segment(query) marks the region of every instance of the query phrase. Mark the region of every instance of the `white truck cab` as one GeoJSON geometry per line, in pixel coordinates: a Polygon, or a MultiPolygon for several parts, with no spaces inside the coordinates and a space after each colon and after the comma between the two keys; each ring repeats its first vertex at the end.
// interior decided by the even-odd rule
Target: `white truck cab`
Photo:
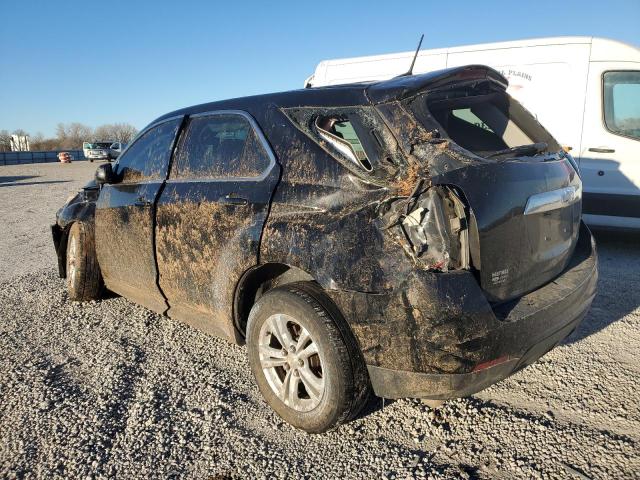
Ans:
{"type": "MultiPolygon", "coordinates": [[[[469,64],[485,64],[497,69],[510,81],[508,92],[534,114],[551,133],[579,162],[583,183],[583,209],[585,221],[593,226],[640,229],[640,48],[613,40],[593,37],[555,37],[419,51],[413,71],[414,74],[469,64]]],[[[407,71],[415,52],[321,61],[304,87],[314,87],[388,79],[407,71]]]]}

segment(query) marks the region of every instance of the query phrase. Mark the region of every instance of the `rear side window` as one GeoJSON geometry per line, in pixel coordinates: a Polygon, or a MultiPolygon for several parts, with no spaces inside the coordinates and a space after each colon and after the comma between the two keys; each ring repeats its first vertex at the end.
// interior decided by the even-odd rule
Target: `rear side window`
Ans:
{"type": "Polygon", "coordinates": [[[398,167],[404,160],[396,140],[373,106],[351,106],[349,107],[295,107],[284,109],[284,113],[295,126],[332,157],[353,173],[374,183],[387,180],[396,175],[398,167]]]}
{"type": "Polygon", "coordinates": [[[152,180],[162,180],[166,177],[169,160],[173,143],[182,118],[178,118],[160,124],[151,128],[137,139],[124,154],[119,157],[115,169],[115,174],[121,178],[122,182],[129,183],[152,180]]]}
{"type": "Polygon", "coordinates": [[[205,178],[254,177],[258,176],[266,170],[269,164],[269,156],[249,121],[243,115],[233,114],[214,114],[212,115],[195,117],[191,119],[177,153],[174,172],[171,178],[205,178]]]}
{"type": "Polygon", "coordinates": [[[611,71],[604,73],[604,89],[603,93],[604,105],[604,119],[607,128],[613,133],[640,139],[640,71],[611,71]]]}
{"type": "Polygon", "coordinates": [[[330,144],[339,152],[358,166],[369,172],[373,169],[368,158],[362,143],[351,121],[345,118],[337,117],[330,117],[318,116],[316,119],[316,127],[320,136],[330,144]]]}

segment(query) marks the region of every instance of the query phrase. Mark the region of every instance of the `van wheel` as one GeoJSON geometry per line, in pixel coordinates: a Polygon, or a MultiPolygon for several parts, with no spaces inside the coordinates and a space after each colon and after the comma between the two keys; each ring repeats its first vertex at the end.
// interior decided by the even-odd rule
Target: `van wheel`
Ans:
{"type": "Polygon", "coordinates": [[[356,416],[369,398],[370,384],[363,357],[349,328],[337,309],[318,287],[308,283],[292,283],[269,291],[258,300],[251,310],[247,327],[247,342],[249,362],[258,387],[267,402],[281,418],[296,427],[311,433],[321,433],[333,428],[356,416]]]}
{"type": "Polygon", "coordinates": [[[71,227],[67,241],[66,266],[67,286],[71,300],[76,301],[87,301],[99,298],[102,291],[103,283],[95,251],[94,234],[92,228],[81,222],[75,222],[71,227]]]}

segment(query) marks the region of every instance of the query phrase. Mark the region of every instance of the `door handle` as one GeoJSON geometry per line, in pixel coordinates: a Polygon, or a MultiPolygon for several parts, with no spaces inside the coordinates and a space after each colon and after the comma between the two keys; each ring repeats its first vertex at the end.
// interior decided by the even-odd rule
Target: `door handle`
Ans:
{"type": "Polygon", "coordinates": [[[601,153],[614,153],[615,151],[615,149],[607,148],[599,148],[593,147],[588,149],[588,151],[592,152],[601,153]]]}
{"type": "Polygon", "coordinates": [[[153,203],[143,197],[138,197],[134,203],[135,206],[140,207],[144,207],[149,206],[153,203]]]}
{"type": "Polygon", "coordinates": [[[235,196],[232,194],[228,194],[223,197],[220,197],[218,201],[219,203],[231,205],[247,205],[248,203],[248,199],[241,197],[235,196]]]}

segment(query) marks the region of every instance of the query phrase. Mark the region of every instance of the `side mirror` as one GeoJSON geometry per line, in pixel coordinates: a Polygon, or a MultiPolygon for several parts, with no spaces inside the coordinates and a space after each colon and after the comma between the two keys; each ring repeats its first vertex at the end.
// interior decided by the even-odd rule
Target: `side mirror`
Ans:
{"type": "Polygon", "coordinates": [[[96,183],[99,185],[114,183],[115,177],[112,167],[112,163],[107,163],[100,165],[96,171],[95,176],[96,183]]]}

